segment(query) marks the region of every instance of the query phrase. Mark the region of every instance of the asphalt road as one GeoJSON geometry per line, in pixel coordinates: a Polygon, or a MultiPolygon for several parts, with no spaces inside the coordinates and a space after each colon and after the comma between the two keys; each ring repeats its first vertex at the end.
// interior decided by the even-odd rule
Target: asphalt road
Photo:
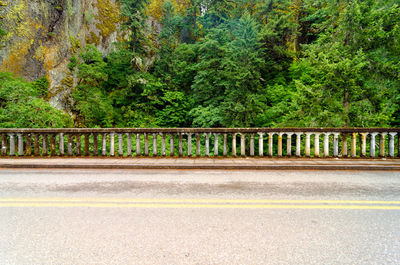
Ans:
{"type": "Polygon", "coordinates": [[[175,170],[43,170],[39,169],[23,170],[0,169],[0,264],[338,264],[400,264],[400,172],[320,171],[269,171],[175,170]]]}

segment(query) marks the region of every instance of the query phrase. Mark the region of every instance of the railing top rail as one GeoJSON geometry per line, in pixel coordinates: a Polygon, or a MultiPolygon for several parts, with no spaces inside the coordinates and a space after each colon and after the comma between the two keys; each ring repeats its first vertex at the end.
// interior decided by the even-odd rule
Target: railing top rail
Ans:
{"type": "Polygon", "coordinates": [[[83,134],[86,133],[265,133],[278,132],[285,133],[294,132],[292,133],[301,132],[303,133],[308,132],[312,133],[317,132],[324,133],[322,132],[334,133],[381,133],[400,132],[400,128],[302,128],[296,127],[298,128],[54,128],[12,128],[0,128],[0,134],[9,133],[38,133],[42,134],[69,133],[83,134]]]}

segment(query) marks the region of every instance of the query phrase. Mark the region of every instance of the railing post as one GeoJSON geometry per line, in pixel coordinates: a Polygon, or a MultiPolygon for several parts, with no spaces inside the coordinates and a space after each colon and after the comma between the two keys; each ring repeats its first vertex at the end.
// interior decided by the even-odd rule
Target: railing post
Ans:
{"type": "Polygon", "coordinates": [[[250,134],[250,156],[253,157],[254,157],[255,153],[254,142],[254,134],[250,134]]]}
{"type": "Polygon", "coordinates": [[[375,138],[378,133],[371,133],[370,146],[370,156],[372,157],[376,157],[376,152],[375,148],[376,146],[376,142],[375,138]]]}
{"type": "Polygon", "coordinates": [[[237,154],[236,149],[236,133],[233,134],[232,143],[232,156],[235,157],[236,157],[236,152],[237,154]]]}
{"type": "Polygon", "coordinates": [[[320,133],[315,133],[314,136],[314,157],[320,157],[320,133]]]}
{"type": "Polygon", "coordinates": [[[130,133],[126,133],[127,137],[127,156],[130,157],[132,156],[132,134],[130,133]]]}
{"type": "Polygon", "coordinates": [[[353,157],[353,158],[357,156],[357,149],[355,148],[357,148],[356,144],[357,146],[357,140],[356,142],[357,137],[357,133],[353,132],[352,137],[351,153],[351,157],[353,157]]]}
{"type": "Polygon", "coordinates": [[[223,156],[226,157],[227,157],[227,135],[225,132],[223,135],[223,156]]]}
{"type": "Polygon", "coordinates": [[[245,134],[243,133],[240,134],[241,140],[241,156],[244,157],[246,156],[245,147],[245,134]]]}
{"type": "Polygon", "coordinates": [[[50,152],[51,156],[55,156],[56,154],[56,136],[55,134],[51,134],[50,137],[50,152]]]}
{"type": "MultiPolygon", "coordinates": [[[[68,134],[68,156],[72,156],[73,154],[72,139],[72,134],[68,134]]],[[[36,144],[36,138],[35,140],[35,146],[36,144]]],[[[35,148],[36,150],[36,147],[35,148]]],[[[36,151],[35,152],[36,154],[36,151]]]]}
{"type": "Polygon", "coordinates": [[[60,156],[64,156],[64,135],[65,134],[61,133],[59,135],[59,148],[60,156]]]}
{"type": "Polygon", "coordinates": [[[324,136],[324,157],[329,157],[329,139],[330,133],[325,133],[324,136]]]}
{"type": "Polygon", "coordinates": [[[333,133],[334,137],[333,144],[333,155],[334,157],[338,157],[339,155],[339,133],[333,133]]]}
{"type": "Polygon", "coordinates": [[[282,136],[283,134],[282,133],[278,133],[278,148],[277,153],[278,151],[278,157],[282,157],[283,156],[283,152],[282,147],[283,149],[282,136]]]}
{"type": "Polygon", "coordinates": [[[272,157],[273,155],[273,135],[276,133],[268,133],[268,156],[272,157]]]}
{"type": "Polygon", "coordinates": [[[264,147],[263,149],[264,145],[263,138],[264,133],[260,132],[258,133],[259,137],[259,157],[263,157],[264,155],[264,149],[263,151],[264,147]]]}
{"type": "Polygon", "coordinates": [[[347,133],[343,133],[342,136],[342,157],[347,157],[348,155],[348,150],[347,135],[348,137],[347,133]]]}
{"type": "Polygon", "coordinates": [[[157,147],[157,133],[153,133],[153,156],[157,156],[158,152],[157,147]]]}
{"type": "Polygon", "coordinates": [[[136,135],[136,156],[141,156],[141,146],[140,139],[140,135],[138,132],[136,135]]]}
{"type": "Polygon", "coordinates": [[[24,149],[23,138],[23,134],[19,133],[18,135],[17,133],[18,141],[18,156],[23,156],[24,154],[24,149]]]}
{"type": "Polygon", "coordinates": [[[166,154],[166,135],[165,133],[161,133],[162,142],[161,145],[162,149],[161,153],[162,151],[162,156],[164,156],[165,158],[166,154]]]}
{"type": "Polygon", "coordinates": [[[360,156],[362,157],[366,157],[367,144],[366,143],[367,134],[365,133],[360,133],[361,143],[361,152],[360,156]]]}
{"type": "Polygon", "coordinates": [[[104,133],[102,135],[102,156],[106,156],[107,154],[107,135],[108,134],[104,133]]]}
{"type": "Polygon", "coordinates": [[[170,156],[173,157],[174,155],[174,134],[171,133],[170,136],[170,156]]]}
{"type": "Polygon", "coordinates": [[[311,155],[311,145],[310,141],[311,133],[306,132],[305,135],[306,135],[305,142],[305,155],[306,157],[310,157],[311,155]]]}
{"type": "Polygon", "coordinates": [[[198,132],[196,135],[196,157],[200,157],[201,153],[200,138],[201,136],[198,132]]]}
{"type": "Polygon", "coordinates": [[[304,133],[295,133],[296,135],[296,156],[299,157],[301,156],[301,135],[304,133]]]}
{"type": "Polygon", "coordinates": [[[212,134],[214,135],[214,156],[217,157],[218,155],[218,138],[219,134],[217,133],[212,134]]]}
{"type": "Polygon", "coordinates": [[[118,136],[118,154],[121,158],[122,157],[124,153],[123,146],[123,134],[119,133],[118,136]]]}
{"type": "Polygon", "coordinates": [[[389,132],[389,155],[392,159],[394,156],[394,147],[395,137],[396,133],[391,132],[390,134],[389,132]]]}
{"type": "Polygon", "coordinates": [[[179,139],[179,157],[183,157],[183,137],[182,133],[179,133],[179,137],[178,135],[179,139]]]}
{"type": "Polygon", "coordinates": [[[295,133],[290,132],[285,134],[288,136],[287,137],[287,156],[290,156],[288,157],[292,156],[292,135],[295,133]]]}
{"type": "Polygon", "coordinates": [[[9,155],[11,156],[15,156],[15,138],[14,134],[9,134],[10,141],[9,145],[10,143],[10,151],[9,155]]]}
{"type": "Polygon", "coordinates": [[[380,136],[379,152],[379,154],[380,157],[385,157],[385,138],[387,134],[388,133],[381,133],[380,136]]]}
{"type": "Polygon", "coordinates": [[[148,134],[146,133],[144,133],[144,154],[145,156],[149,156],[149,147],[148,134]]]}
{"type": "Polygon", "coordinates": [[[99,134],[95,133],[93,135],[93,154],[94,156],[98,156],[98,135],[99,134]]]}

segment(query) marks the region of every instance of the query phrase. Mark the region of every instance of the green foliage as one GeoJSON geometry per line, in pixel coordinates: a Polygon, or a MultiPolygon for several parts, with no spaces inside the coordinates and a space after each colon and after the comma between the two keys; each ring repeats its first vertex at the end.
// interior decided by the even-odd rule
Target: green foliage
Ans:
{"type": "Polygon", "coordinates": [[[10,74],[6,73],[0,73],[0,127],[5,128],[47,128],[55,127],[53,128],[72,127],[72,121],[69,116],[65,114],[61,111],[54,108],[40,97],[42,92],[38,87],[37,83],[33,84],[29,83],[23,79],[15,78],[10,74]]]}
{"type": "MultiPolygon", "coordinates": [[[[80,42],[70,37],[74,55],[67,66],[78,82],[72,93],[71,108],[75,119],[75,126],[88,127],[212,127],[337,126],[400,126],[400,9],[398,0],[183,0],[121,0],[123,40],[117,43],[115,50],[107,55],[103,54],[92,45],[82,48],[80,42]],[[147,7],[150,1],[152,8],[149,13],[147,7]],[[149,18],[149,14],[156,14],[156,18],[149,18]]],[[[46,98],[48,84],[46,79],[42,78],[30,84],[5,74],[8,81],[21,88],[8,93],[21,93],[12,100],[2,99],[1,104],[6,106],[21,96],[21,103],[29,95],[39,102],[45,102],[40,98],[46,98]]],[[[0,109],[2,118],[17,110],[10,107],[0,109]]],[[[14,117],[5,119],[10,122],[18,119],[14,117]]],[[[11,90],[8,85],[1,89],[11,90]]],[[[27,113],[33,110],[24,108],[27,113]]]]}

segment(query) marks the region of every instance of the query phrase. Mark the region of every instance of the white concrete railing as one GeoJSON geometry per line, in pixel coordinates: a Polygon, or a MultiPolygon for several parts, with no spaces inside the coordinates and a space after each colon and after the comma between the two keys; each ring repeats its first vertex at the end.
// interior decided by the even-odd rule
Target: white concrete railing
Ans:
{"type": "Polygon", "coordinates": [[[110,129],[0,129],[1,145],[0,156],[117,156],[121,157],[142,156],[181,156],[193,157],[225,156],[290,157],[348,157],[352,158],[361,157],[400,157],[399,128],[216,128],[212,129],[194,128],[154,128],[136,129],[112,128],[110,129]]]}

